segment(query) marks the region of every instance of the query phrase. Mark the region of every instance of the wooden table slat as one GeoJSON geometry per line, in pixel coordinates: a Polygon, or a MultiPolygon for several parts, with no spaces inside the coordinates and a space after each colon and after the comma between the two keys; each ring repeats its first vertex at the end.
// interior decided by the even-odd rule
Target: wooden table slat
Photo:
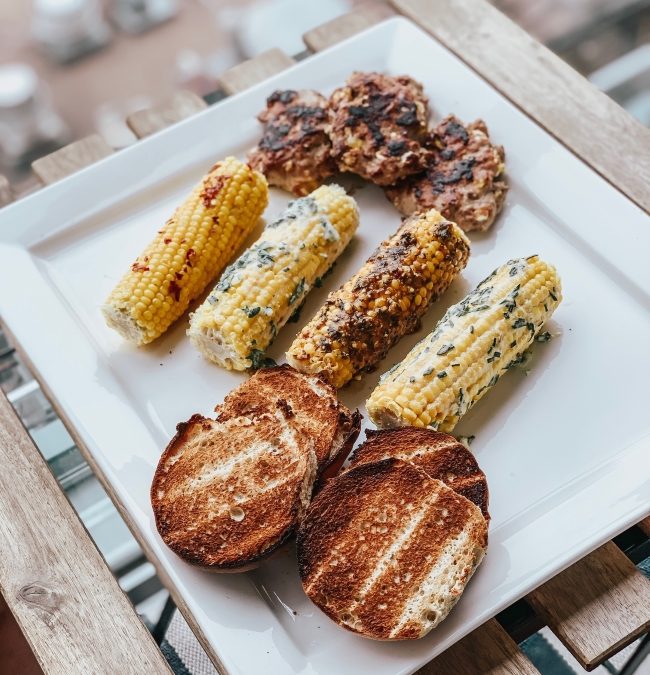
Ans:
{"type": "Polygon", "coordinates": [[[170,673],[168,665],[148,631],[138,617],[68,502],[61,489],[4,395],[0,393],[0,540],[3,544],[0,559],[0,588],[5,601],[25,635],[44,673],[120,673],[138,675],[142,673],[170,673]]]}
{"type": "Polygon", "coordinates": [[[126,121],[128,126],[138,138],[146,137],[205,109],[207,105],[203,99],[194,93],[186,90],[179,90],[168,100],[156,106],[137,111],[127,117],[126,121]]]}
{"type": "Polygon", "coordinates": [[[452,646],[431,662],[417,671],[416,675],[494,675],[539,675],[539,672],[496,620],[492,619],[475,630],[463,639],[452,646]]]}
{"type": "Polygon", "coordinates": [[[576,71],[484,0],[390,0],[391,4],[401,13],[412,19],[431,34],[608,181],[643,209],[650,212],[650,131],[606,95],[599,91],[576,71]]]}
{"type": "Polygon", "coordinates": [[[13,201],[13,195],[11,187],[8,180],[4,175],[0,175],[0,208],[8,204],[13,201]]]}
{"type": "Polygon", "coordinates": [[[303,40],[309,49],[315,52],[321,51],[378,23],[395,14],[394,10],[387,4],[374,2],[359,7],[354,10],[310,30],[303,35],[303,40]]]}
{"type": "Polygon", "coordinates": [[[114,150],[97,134],[93,134],[70,144],[52,153],[38,159],[32,163],[32,169],[43,184],[49,185],[91,164],[112,154],[114,150]]]}
{"type": "Polygon", "coordinates": [[[591,670],[650,629],[650,582],[613,542],[609,542],[531,593],[527,598],[531,605],[585,669],[591,670]]]}
{"type": "Polygon", "coordinates": [[[294,65],[295,60],[277,48],[273,48],[235,66],[222,74],[218,79],[221,88],[229,95],[238,93],[294,65]]]}

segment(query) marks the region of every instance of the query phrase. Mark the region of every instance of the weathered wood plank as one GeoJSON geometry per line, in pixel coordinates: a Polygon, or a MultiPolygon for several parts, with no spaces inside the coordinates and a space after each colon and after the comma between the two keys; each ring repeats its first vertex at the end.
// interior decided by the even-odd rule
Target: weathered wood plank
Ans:
{"type": "Polygon", "coordinates": [[[0,208],[13,201],[13,195],[11,187],[8,180],[4,175],[0,175],[0,208]]]}
{"type": "MultiPolygon", "coordinates": [[[[83,457],[87,462],[109,496],[132,534],[140,545],[149,561],[154,565],[157,574],[163,584],[169,592],[176,606],[181,612],[200,643],[213,662],[218,672],[227,672],[214,649],[207,639],[190,611],[184,598],[178,591],[175,585],[166,571],[159,562],[157,557],[136,526],[129,512],[122,503],[91,452],[85,444],[83,439],[63,409],[59,404],[54,393],[40,375],[27,353],[13,335],[7,325],[2,325],[2,330],[16,350],[21,361],[25,363],[38,382],[42,391],[50,402],[55,412],[59,416],[83,457]]],[[[2,419],[0,419],[0,430],[2,427],[2,419]]],[[[0,507],[0,519],[3,513],[0,507]]],[[[0,579],[0,591],[3,584],[0,579]]],[[[3,532],[0,528],[0,538],[3,532]]],[[[0,453],[0,462],[2,457],[0,453]]]]}
{"type": "Polygon", "coordinates": [[[418,671],[416,675],[489,675],[539,675],[539,672],[526,657],[497,621],[493,619],[484,624],[418,671]]]}
{"type": "Polygon", "coordinates": [[[224,72],[218,79],[220,86],[227,94],[232,95],[240,92],[278,73],[293,65],[295,61],[279,49],[273,48],[224,72]]]}
{"type": "Polygon", "coordinates": [[[0,539],[5,544],[0,547],[0,591],[45,673],[143,673],[170,673],[169,668],[157,646],[129,603],[34,445],[4,395],[0,393],[0,539]]]}
{"type": "Polygon", "coordinates": [[[389,0],[396,9],[416,22],[452,51],[525,112],[619,190],[642,208],[650,213],[650,131],[553,53],[542,45],[484,0],[389,0]]]}
{"type": "Polygon", "coordinates": [[[587,671],[591,670],[650,629],[650,582],[612,541],[604,545],[531,593],[527,599],[536,612],[546,621],[551,629],[587,671]]]}
{"type": "Polygon", "coordinates": [[[309,49],[315,52],[321,51],[378,23],[395,14],[389,5],[382,3],[373,3],[371,4],[363,5],[354,10],[310,30],[303,35],[303,40],[309,49]]]}
{"type": "Polygon", "coordinates": [[[127,117],[126,121],[128,126],[138,138],[142,138],[161,130],[205,109],[207,105],[205,101],[197,95],[189,91],[181,90],[176,92],[170,99],[156,106],[135,112],[127,117]]]}
{"type": "Polygon", "coordinates": [[[93,134],[70,144],[50,154],[35,160],[32,164],[32,169],[43,184],[48,185],[57,181],[91,164],[112,154],[113,150],[99,135],[93,134]]]}

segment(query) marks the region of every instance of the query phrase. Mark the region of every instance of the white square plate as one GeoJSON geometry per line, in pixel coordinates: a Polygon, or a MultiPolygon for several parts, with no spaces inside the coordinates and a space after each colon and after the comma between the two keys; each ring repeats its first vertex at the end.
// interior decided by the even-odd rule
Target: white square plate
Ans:
{"type": "MultiPolygon", "coordinates": [[[[438,43],[404,19],[393,19],[307,60],[245,92],[0,211],[0,312],[87,446],[147,546],[183,598],[221,664],[231,673],[409,673],[540,583],[645,515],[650,504],[648,386],[650,379],[649,265],[650,227],[647,216],[558,143],[438,43]],[[536,347],[530,374],[511,372],[464,420],[457,433],[476,435],[473,449],[490,482],[492,519],[488,555],[456,609],[440,627],[418,642],[397,643],[371,642],[337,628],[302,594],[291,547],[257,571],[242,575],[210,575],[187,566],[166,549],[155,531],[149,500],[150,481],[160,453],[179,422],[196,412],[207,414],[246,375],[227,372],[202,360],[185,339],[186,318],[148,349],[131,348],[104,325],[98,307],[120,276],[191,186],[215,160],[229,154],[244,155],[260,136],[256,115],[273,89],[311,87],[328,93],[355,69],[406,73],[423,82],[437,119],[452,111],[467,122],[481,116],[487,123],[494,141],[506,145],[511,188],[505,210],[489,233],[472,237],[472,256],[464,274],[424,318],[422,331],[403,340],[373,374],[340,393],[347,406],[361,406],[381,373],[403,356],[446,310],[495,267],[511,258],[537,253],[556,265],[563,279],[565,298],[548,328],[558,337],[536,347]]],[[[322,289],[312,292],[298,324],[288,324],[269,353],[277,359],[327,295],[358,268],[378,242],[397,228],[400,218],[378,189],[367,185],[355,193],[362,213],[359,232],[322,289]]],[[[266,217],[277,215],[289,197],[275,190],[266,217]]]]}

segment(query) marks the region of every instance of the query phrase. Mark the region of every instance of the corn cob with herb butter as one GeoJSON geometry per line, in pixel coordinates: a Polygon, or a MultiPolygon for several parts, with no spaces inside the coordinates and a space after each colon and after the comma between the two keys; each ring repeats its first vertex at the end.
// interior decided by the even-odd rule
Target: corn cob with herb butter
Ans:
{"type": "Polygon", "coordinates": [[[214,165],[134,263],[112,292],[102,308],[106,322],[126,339],[138,345],[145,345],[158,337],[185,312],[189,305],[223,269],[259,220],[268,202],[268,189],[265,177],[232,156],[214,165]]]}
{"type": "Polygon", "coordinates": [[[561,301],[561,283],[555,269],[535,256],[510,261],[496,270],[460,302],[450,307],[433,332],[414,347],[404,360],[386,373],[367,401],[367,410],[374,423],[381,428],[403,426],[427,427],[446,432],[451,431],[459,420],[499,379],[509,368],[520,362],[525,351],[561,301]]]}
{"type": "Polygon", "coordinates": [[[243,370],[261,365],[264,359],[264,352],[281,328],[300,306],[308,292],[329,269],[350,241],[358,225],[359,219],[356,203],[339,185],[323,185],[306,197],[292,201],[277,220],[267,225],[259,240],[228,268],[206,300],[192,316],[188,333],[194,346],[210,360],[229,369],[243,370]]]}
{"type": "Polygon", "coordinates": [[[341,387],[358,373],[375,365],[402,336],[417,329],[421,318],[433,300],[442,294],[466,264],[469,254],[469,240],[457,225],[444,219],[437,211],[432,210],[407,219],[397,233],[383,242],[354,277],[328,296],[326,303],[296,338],[286,355],[288,363],[303,373],[319,373],[334,386],[341,387]]]}

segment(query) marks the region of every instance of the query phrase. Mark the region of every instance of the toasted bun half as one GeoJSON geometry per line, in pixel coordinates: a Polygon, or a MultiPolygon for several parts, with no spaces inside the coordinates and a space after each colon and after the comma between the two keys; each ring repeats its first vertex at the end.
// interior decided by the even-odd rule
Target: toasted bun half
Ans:
{"type": "Polygon", "coordinates": [[[298,532],[297,543],[299,570],[304,590],[311,600],[337,624],[356,633],[379,640],[419,639],[441,622],[455,604],[484,555],[487,543],[487,525],[478,507],[414,465],[397,459],[386,459],[353,468],[328,481],[310,506],[298,532]]]}
{"type": "Polygon", "coordinates": [[[394,457],[411,463],[422,469],[431,477],[442,481],[459,494],[474,502],[480,509],[485,519],[489,522],[490,517],[488,511],[489,495],[487,479],[471,452],[451,435],[431,430],[411,427],[400,428],[378,431],[367,430],[366,441],[355,450],[350,461],[350,468],[366,463],[373,462],[390,457],[394,457]]]}
{"type": "Polygon", "coordinates": [[[195,415],[177,426],[177,433],[163,453],[153,479],[151,498],[157,528],[165,543],[187,562],[217,571],[243,571],[281,545],[293,532],[309,503],[317,471],[317,462],[311,440],[287,423],[284,411],[278,410],[251,416],[234,417],[222,422],[195,415]]]}
{"type": "Polygon", "coordinates": [[[357,412],[352,412],[337,400],[336,389],[316,375],[305,375],[286,365],[258,370],[251,378],[232,391],[216,409],[218,421],[223,421],[237,416],[257,414],[276,410],[280,405],[287,413],[288,423],[312,438],[320,472],[332,465],[338,466],[347,457],[360,431],[361,415],[357,412]]]}

